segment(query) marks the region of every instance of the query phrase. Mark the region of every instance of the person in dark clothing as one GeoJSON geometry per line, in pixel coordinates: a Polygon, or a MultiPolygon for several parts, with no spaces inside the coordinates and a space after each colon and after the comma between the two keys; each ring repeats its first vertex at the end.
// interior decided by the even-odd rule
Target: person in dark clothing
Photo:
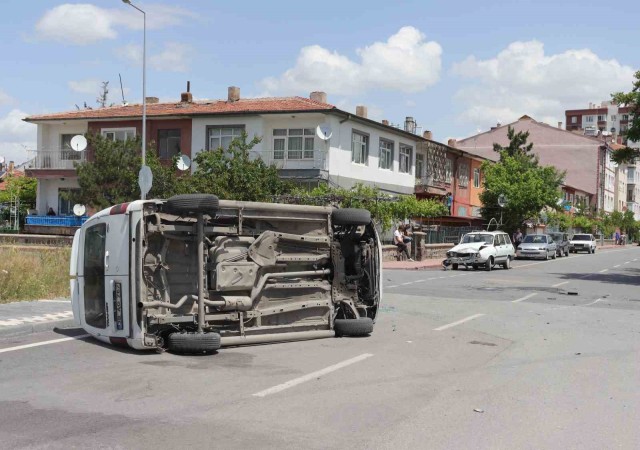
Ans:
{"type": "Polygon", "coordinates": [[[55,216],[56,214],[52,207],[49,207],[49,209],[46,215],[49,216],[55,216]]]}
{"type": "Polygon", "coordinates": [[[394,243],[402,253],[403,251],[409,261],[413,261],[409,253],[407,244],[405,241],[405,234],[404,236],[405,226],[401,224],[394,233],[394,243]]]}

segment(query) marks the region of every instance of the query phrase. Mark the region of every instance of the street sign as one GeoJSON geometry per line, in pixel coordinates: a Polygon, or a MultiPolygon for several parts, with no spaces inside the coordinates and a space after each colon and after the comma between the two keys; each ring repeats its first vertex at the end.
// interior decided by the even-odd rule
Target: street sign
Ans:
{"type": "Polygon", "coordinates": [[[145,165],[141,167],[139,174],[138,183],[141,191],[141,195],[144,199],[146,195],[150,190],[153,182],[153,175],[151,170],[149,166],[145,165]]]}

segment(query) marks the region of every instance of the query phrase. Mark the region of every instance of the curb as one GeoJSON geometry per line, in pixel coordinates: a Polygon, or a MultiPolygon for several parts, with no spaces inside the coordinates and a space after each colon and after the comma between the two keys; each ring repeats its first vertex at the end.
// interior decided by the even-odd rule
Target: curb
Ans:
{"type": "Polygon", "coordinates": [[[58,320],[37,323],[6,327],[0,328],[0,338],[25,336],[31,334],[52,331],[56,328],[67,328],[78,327],[73,318],[58,320]]]}

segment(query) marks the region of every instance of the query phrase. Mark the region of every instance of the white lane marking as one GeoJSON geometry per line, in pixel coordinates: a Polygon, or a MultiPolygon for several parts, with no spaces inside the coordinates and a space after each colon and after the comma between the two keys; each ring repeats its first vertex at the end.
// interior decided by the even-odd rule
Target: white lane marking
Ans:
{"type": "Polygon", "coordinates": [[[639,259],[633,259],[634,262],[638,260],[639,259]]]}
{"type": "Polygon", "coordinates": [[[602,269],[604,270],[600,270],[599,273],[604,273],[608,271],[610,269],[602,269]]]}
{"type": "Polygon", "coordinates": [[[630,263],[630,261],[628,261],[624,263],[625,265],[630,263]]]}
{"type": "Polygon", "coordinates": [[[528,295],[518,299],[512,301],[512,303],[516,303],[521,302],[528,299],[533,297],[539,294],[536,293],[532,293],[528,295]]]}
{"type": "Polygon", "coordinates": [[[482,314],[476,314],[460,320],[434,329],[433,331],[441,331],[458,325],[477,318],[486,315],[481,313],[482,314]]]}
{"type": "Polygon", "coordinates": [[[56,300],[42,299],[44,300],[37,300],[40,302],[59,303],[70,303],[70,300],[56,300]]]}
{"type": "Polygon", "coordinates": [[[421,279],[419,280],[414,281],[417,283],[427,281],[423,279],[421,279]]]}
{"type": "Polygon", "coordinates": [[[0,320],[0,327],[7,326],[14,326],[21,325],[26,323],[43,322],[59,320],[64,318],[68,318],[73,316],[73,311],[62,311],[64,312],[52,313],[48,313],[41,316],[23,317],[4,320],[0,320]]]}
{"type": "Polygon", "coordinates": [[[314,379],[361,361],[369,358],[373,356],[373,354],[366,353],[320,370],[286,382],[284,383],[267,389],[253,394],[256,397],[263,397],[274,394],[314,379]]]}
{"type": "Polygon", "coordinates": [[[8,348],[0,349],[0,353],[4,353],[9,352],[21,350],[30,348],[59,343],[74,340],[81,339],[91,336],[88,334],[84,334],[82,335],[52,340],[35,343],[29,344],[13,347],[8,348]]]}
{"type": "Polygon", "coordinates": [[[395,288],[399,286],[396,285],[388,285],[390,286],[386,286],[386,288],[395,288]]]}
{"type": "Polygon", "coordinates": [[[601,298],[599,298],[593,302],[583,305],[580,306],[589,306],[595,304],[603,299],[601,298]]]}
{"type": "Polygon", "coordinates": [[[621,266],[619,263],[618,265],[612,266],[615,268],[617,268],[621,266]]]}
{"type": "Polygon", "coordinates": [[[566,282],[561,282],[551,286],[555,288],[569,283],[569,281],[564,281],[566,282]]]}
{"type": "Polygon", "coordinates": [[[408,282],[400,284],[404,286],[405,285],[409,285],[414,283],[412,282],[408,282]]]}

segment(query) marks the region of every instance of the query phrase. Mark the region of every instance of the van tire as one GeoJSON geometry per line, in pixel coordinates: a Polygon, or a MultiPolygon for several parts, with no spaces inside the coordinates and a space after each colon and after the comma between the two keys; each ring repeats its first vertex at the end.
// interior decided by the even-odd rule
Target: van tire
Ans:
{"type": "Polygon", "coordinates": [[[355,337],[368,336],[373,330],[373,319],[366,317],[363,317],[355,319],[336,319],[334,322],[334,329],[337,337],[344,336],[351,336],[355,337]]]}
{"type": "Polygon", "coordinates": [[[217,196],[210,194],[183,194],[170,197],[166,202],[163,209],[170,214],[183,215],[196,214],[201,213],[206,214],[215,213],[219,207],[219,200],[217,196]]]}
{"type": "Polygon", "coordinates": [[[343,209],[337,209],[332,212],[332,223],[335,225],[368,225],[371,221],[371,214],[368,210],[364,209],[352,208],[345,208],[343,209]]]}
{"type": "Polygon", "coordinates": [[[167,343],[169,350],[176,353],[207,353],[215,351],[219,349],[221,345],[221,336],[217,333],[174,332],[169,335],[167,343]]]}

